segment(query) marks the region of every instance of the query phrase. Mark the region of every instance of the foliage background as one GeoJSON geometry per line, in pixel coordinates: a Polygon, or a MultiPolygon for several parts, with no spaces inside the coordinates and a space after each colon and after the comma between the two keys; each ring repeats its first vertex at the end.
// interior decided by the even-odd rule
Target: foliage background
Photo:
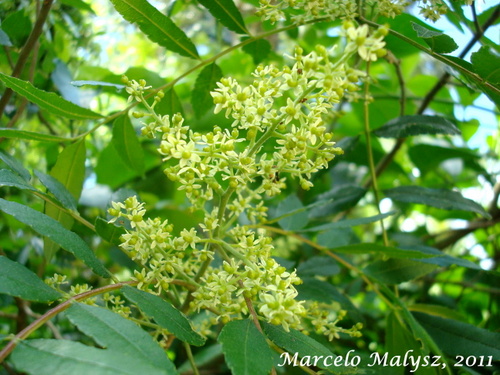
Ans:
{"type": "MultiPolygon", "coordinates": [[[[451,367],[457,354],[492,357],[499,361],[500,247],[498,90],[499,86],[498,7],[493,1],[477,1],[469,8],[452,1],[445,24],[457,45],[456,56],[467,47],[469,34],[475,48],[455,59],[448,58],[451,41],[440,36],[423,40],[411,26],[412,21],[430,30],[434,24],[416,17],[417,7],[393,19],[376,19],[398,33],[386,37],[389,56],[371,65],[373,102],[369,105],[369,146],[364,122],[364,101],[338,103],[338,114],[329,115],[327,122],[344,153],[314,177],[314,188],[308,192],[291,182],[285,194],[268,201],[272,218],[292,212],[290,217],[268,225],[280,264],[298,272],[305,282],[299,288],[299,298],[338,303],[348,314],[341,325],[348,327],[361,321],[364,326],[360,339],[343,335],[332,343],[313,335],[322,346],[340,356],[353,349],[365,357],[376,351],[400,354],[412,349],[420,353],[446,354],[451,367]],[[370,168],[370,152],[377,167],[377,188],[389,243],[384,242],[370,168]],[[416,261],[409,256],[377,255],[390,247],[439,256],[416,261]],[[442,63],[441,55],[465,69],[460,72],[442,63]],[[401,115],[431,115],[426,119],[397,120],[401,115]],[[484,81],[473,80],[467,70],[484,81]],[[491,30],[481,35],[486,24],[491,30]]],[[[121,84],[122,73],[158,88],[173,82],[159,110],[163,115],[181,111],[194,131],[210,132],[215,124],[229,128],[232,123],[221,113],[214,115],[209,93],[214,83],[200,79],[199,61],[178,55],[152,42],[139,29],[122,18],[109,2],[63,0],[55,2],[18,78],[101,115],[104,119],[77,120],[48,109],[18,90],[4,106],[0,130],[2,167],[0,197],[50,215],[84,240],[119,281],[129,281],[136,266],[117,247],[118,241],[99,218],[107,219],[109,203],[136,194],[145,202],[149,216],[167,218],[179,229],[198,226],[203,214],[189,211],[183,193],[165,177],[155,142],[129,134],[123,140],[115,134],[112,118],[127,106],[127,95],[121,84]],[[57,191],[69,191],[66,207],[75,204],[73,214],[46,203],[57,191]],[[47,190],[43,173],[49,174],[65,186],[47,190]]],[[[259,63],[289,64],[284,54],[291,53],[296,43],[309,52],[318,44],[329,47],[341,41],[338,32],[341,21],[313,23],[274,34],[276,27],[255,17],[256,0],[236,2],[251,35],[269,33],[267,38],[241,48],[230,48],[246,38],[228,29],[196,1],[155,1],[150,3],[167,16],[194,42],[203,62],[219,54],[216,63],[223,75],[250,82],[250,74],[259,63]]],[[[84,284],[96,288],[108,285],[108,281],[96,275],[70,253],[58,249],[32,221],[19,222],[4,204],[0,230],[1,255],[30,269],[42,279],[57,272],[66,275],[71,285],[84,284]]],[[[4,0],[0,5],[0,72],[10,76],[43,9],[43,1],[4,0]]],[[[7,286],[5,266],[0,298],[0,333],[5,339],[27,327],[50,307],[7,286]]],[[[36,330],[30,338],[62,338],[94,345],[66,318],[59,314],[54,321],[36,330]]],[[[210,338],[203,350],[192,348],[199,365],[211,374],[229,371],[216,338],[210,338]]],[[[179,343],[169,350],[176,366],[189,372],[187,350],[179,343]]],[[[453,368],[469,374],[498,372],[498,362],[490,367],[453,368]]],[[[1,374],[36,371],[18,368],[20,363],[7,359],[1,374]]],[[[133,125],[139,135],[140,121],[132,118],[133,125]]],[[[416,373],[441,373],[436,369],[425,369],[416,373]]],[[[286,374],[305,370],[287,368],[286,374]]],[[[403,368],[395,368],[394,373],[404,374],[403,368]]]]}

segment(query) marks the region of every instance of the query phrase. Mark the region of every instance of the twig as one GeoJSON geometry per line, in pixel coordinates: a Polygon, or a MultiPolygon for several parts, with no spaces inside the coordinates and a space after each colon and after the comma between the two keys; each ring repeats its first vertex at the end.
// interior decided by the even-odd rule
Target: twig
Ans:
{"type": "MultiPolygon", "coordinates": [[[[19,77],[26,63],[28,58],[40,36],[42,32],[44,24],[46,20],[54,0],[44,0],[43,4],[41,8],[33,29],[27,41],[20,54],[17,62],[11,75],[13,77],[19,77]]],[[[4,94],[0,100],[0,119],[4,112],[5,108],[11,97],[13,92],[10,88],[7,88],[4,93],[4,94]]]]}
{"type": "Polygon", "coordinates": [[[54,308],[48,311],[16,335],[0,352],[0,363],[2,363],[6,358],[15,348],[20,340],[26,339],[29,335],[46,323],[55,316],[69,308],[73,302],[78,302],[97,295],[122,288],[125,285],[133,285],[137,284],[137,281],[127,281],[109,285],[89,291],[80,294],[72,297],[54,308]]]}

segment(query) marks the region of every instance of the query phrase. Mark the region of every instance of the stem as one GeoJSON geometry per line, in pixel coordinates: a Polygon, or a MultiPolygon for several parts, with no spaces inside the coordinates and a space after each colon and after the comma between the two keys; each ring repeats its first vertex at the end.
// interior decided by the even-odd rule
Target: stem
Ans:
{"type": "Polygon", "coordinates": [[[0,362],[1,364],[17,345],[19,341],[27,338],[31,334],[51,319],[71,306],[73,302],[78,302],[97,295],[122,288],[125,285],[134,285],[138,283],[135,281],[127,281],[109,285],[89,291],[80,294],[72,297],[52,309],[48,311],[16,335],[0,352],[0,362]]]}
{"type": "MultiPolygon", "coordinates": [[[[26,63],[28,58],[40,36],[42,32],[43,26],[46,20],[52,5],[53,0],[44,0],[38,16],[33,29],[27,41],[20,54],[17,62],[11,75],[13,77],[19,77],[26,63]]],[[[0,119],[4,112],[5,108],[13,93],[12,89],[7,88],[4,93],[4,94],[0,100],[0,119]]]]}
{"type": "MultiPolygon", "coordinates": [[[[373,155],[369,122],[369,91],[370,63],[368,60],[366,68],[367,79],[365,83],[364,92],[364,125],[366,141],[367,152],[368,158],[371,177],[373,184],[373,188],[375,199],[376,204],[379,214],[382,214],[380,207],[379,190],[377,181],[376,170],[373,155]]],[[[383,219],[380,220],[384,244],[386,247],[389,243],[383,219]]]]}
{"type": "Polygon", "coordinates": [[[183,342],[183,345],[186,351],[187,356],[193,370],[194,375],[200,375],[199,371],[197,367],[192,353],[191,348],[189,344],[185,342],[183,342]]]}
{"type": "Polygon", "coordinates": [[[280,234],[287,237],[293,237],[306,244],[324,253],[334,259],[345,267],[359,275],[364,281],[368,285],[376,292],[379,296],[390,308],[394,308],[393,304],[380,292],[375,284],[360,270],[356,267],[345,260],[341,257],[332,252],[327,248],[294,232],[288,231],[275,227],[268,226],[264,225],[250,225],[247,227],[256,227],[280,234]]]}

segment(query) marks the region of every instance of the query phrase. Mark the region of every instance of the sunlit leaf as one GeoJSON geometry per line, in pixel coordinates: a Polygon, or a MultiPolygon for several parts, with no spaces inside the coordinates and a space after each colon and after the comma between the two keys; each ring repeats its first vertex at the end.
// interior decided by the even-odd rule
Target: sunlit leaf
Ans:
{"type": "Polygon", "coordinates": [[[192,345],[199,346],[204,345],[205,339],[193,330],[188,319],[178,310],[169,303],[161,298],[152,294],[133,288],[129,286],[125,286],[122,290],[126,298],[133,302],[147,315],[156,321],[156,323],[165,328],[179,339],[192,345]]]}
{"type": "Polygon", "coordinates": [[[207,8],[211,14],[230,30],[240,34],[247,34],[248,32],[245,25],[242,17],[238,9],[234,4],[233,0],[198,0],[200,4],[207,8]]]}
{"type": "Polygon", "coordinates": [[[102,116],[85,108],[76,105],[51,92],[46,92],[35,87],[29,82],[0,73],[0,80],[3,81],[6,86],[35,104],[57,116],[80,120],[87,119],[100,119],[102,116]]]}
{"type": "Polygon", "coordinates": [[[116,10],[128,21],[135,24],[154,42],[166,48],[183,56],[198,59],[199,57],[195,46],[182,30],[177,27],[171,19],[159,11],[146,0],[111,0],[116,10]]]}
{"type": "Polygon", "coordinates": [[[34,141],[51,142],[59,143],[60,142],[67,142],[68,140],[67,138],[56,136],[50,134],[46,134],[28,131],[6,128],[0,128],[0,137],[19,139],[34,140],[34,141]]]}
{"type": "MultiPolygon", "coordinates": [[[[49,175],[59,182],[62,188],[58,190],[54,184],[50,185],[55,189],[60,192],[65,188],[73,198],[75,202],[80,196],[85,176],[85,166],[86,152],[85,141],[81,140],[66,147],[60,154],[56,162],[49,175]]],[[[45,214],[59,222],[65,229],[69,229],[73,226],[74,220],[71,216],[56,206],[47,203],[45,206],[45,214]]],[[[57,251],[59,247],[53,240],[45,238],[44,251],[46,259],[50,260],[57,251]]],[[[61,197],[65,202],[69,202],[71,198],[67,197],[61,197]]]]}
{"type": "Polygon", "coordinates": [[[137,172],[143,174],[145,166],[144,161],[144,154],[136,133],[127,114],[124,114],[116,119],[113,124],[113,136],[112,141],[117,153],[122,159],[123,162],[137,172]]]}
{"type": "Polygon", "coordinates": [[[441,53],[450,53],[456,50],[459,47],[451,37],[440,32],[435,31],[420,25],[412,22],[412,26],[417,33],[417,35],[425,40],[425,41],[434,52],[441,53]]]}

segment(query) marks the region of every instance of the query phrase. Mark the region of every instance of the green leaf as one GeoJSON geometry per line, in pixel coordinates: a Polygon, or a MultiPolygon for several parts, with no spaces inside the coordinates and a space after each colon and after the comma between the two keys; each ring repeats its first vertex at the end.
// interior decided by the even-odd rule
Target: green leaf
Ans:
{"type": "Polygon", "coordinates": [[[123,162],[128,165],[134,170],[140,174],[144,172],[145,165],[144,162],[144,154],[136,133],[128,116],[125,114],[116,119],[113,124],[113,135],[112,142],[119,156],[121,157],[123,162]]]}
{"type": "Polygon", "coordinates": [[[275,216],[282,217],[289,213],[292,215],[287,216],[278,221],[279,224],[283,229],[292,231],[293,230],[298,230],[304,227],[308,222],[308,213],[305,211],[301,201],[293,194],[287,197],[278,205],[275,216]]]}
{"type": "Polygon", "coordinates": [[[27,169],[21,164],[22,163],[10,155],[5,153],[2,151],[0,151],[0,159],[6,164],[15,172],[25,180],[30,182],[31,176],[31,175],[27,169]]]}
{"type": "Polygon", "coordinates": [[[148,362],[142,360],[135,356],[124,356],[121,352],[112,350],[104,350],[93,347],[86,346],[81,343],[65,340],[37,339],[20,342],[10,357],[17,370],[33,375],[66,375],[70,374],[79,375],[89,374],[96,375],[135,375],[139,374],[156,375],[166,375],[170,374],[164,369],[159,369],[148,362]]]}
{"type": "Polygon", "coordinates": [[[390,121],[381,127],[374,131],[374,134],[380,137],[391,138],[404,138],[411,136],[425,134],[461,134],[459,129],[452,123],[446,119],[438,116],[418,115],[409,115],[407,116],[402,116],[390,121]]]}
{"type": "Polygon", "coordinates": [[[240,34],[248,34],[247,30],[242,17],[238,9],[234,4],[233,0],[198,0],[199,3],[209,10],[210,13],[225,26],[230,30],[240,34]]]}
{"type": "Polygon", "coordinates": [[[105,267],[102,265],[93,252],[83,240],[76,234],[66,229],[57,221],[39,212],[21,204],[4,200],[0,198],[0,210],[12,216],[21,222],[29,226],[40,234],[49,238],[66,250],[74,254],[76,258],[80,259],[97,274],[103,277],[109,277],[109,274],[105,267]]]}
{"type": "Polygon", "coordinates": [[[348,254],[366,254],[381,255],[392,258],[410,259],[429,258],[434,257],[435,255],[424,252],[417,250],[409,250],[398,248],[385,246],[372,243],[359,243],[361,244],[356,244],[339,247],[335,247],[332,251],[336,252],[348,254]]]}
{"type": "Polygon", "coordinates": [[[451,37],[440,32],[437,32],[429,29],[416,23],[412,22],[412,27],[417,33],[418,37],[422,37],[431,49],[433,51],[437,53],[450,53],[456,50],[459,47],[451,37]]]}
{"type": "Polygon", "coordinates": [[[62,142],[66,142],[69,140],[66,138],[52,135],[48,134],[39,133],[28,131],[19,130],[7,128],[0,128],[0,137],[31,140],[47,142],[53,142],[57,143],[62,142]]]}
{"type": "Polygon", "coordinates": [[[29,17],[26,13],[25,9],[21,8],[20,10],[8,13],[2,15],[2,29],[8,36],[10,40],[15,47],[22,47],[25,43],[29,36],[32,29],[32,24],[29,17]]]}
{"type": "Polygon", "coordinates": [[[335,260],[330,257],[324,256],[315,256],[308,259],[297,267],[297,272],[300,277],[307,276],[331,276],[340,273],[340,268],[338,264],[335,260]]]}
{"type": "Polygon", "coordinates": [[[343,211],[352,207],[364,196],[367,190],[356,185],[344,184],[346,185],[336,186],[332,190],[318,196],[317,202],[323,201],[326,203],[320,207],[315,208],[310,211],[309,216],[311,218],[318,218],[334,214],[343,211]]]}
{"type": "MultiPolygon", "coordinates": [[[[428,351],[422,350],[420,342],[414,337],[412,333],[398,316],[395,311],[391,311],[387,317],[385,340],[386,345],[386,349],[390,357],[400,356],[402,358],[409,353],[415,357],[424,357],[425,355],[429,355],[428,351]]],[[[417,370],[418,375],[435,375],[436,373],[433,368],[423,367],[411,367],[411,363],[408,367],[412,374],[417,370]]],[[[401,375],[405,375],[405,366],[398,366],[391,368],[389,373],[392,375],[396,374],[401,375]]],[[[382,366],[375,368],[381,372],[386,372],[386,368],[382,366]]]]}
{"type": "Polygon", "coordinates": [[[171,19],[159,11],[146,0],[110,0],[115,8],[128,22],[137,24],[140,30],[149,37],[150,40],[168,49],[181,55],[195,59],[200,58],[195,46],[185,33],[174,24],[171,19]]]}
{"type": "MultiPolygon", "coordinates": [[[[252,56],[253,60],[256,65],[260,64],[270,53],[272,51],[272,47],[268,40],[262,39],[258,39],[247,44],[242,47],[243,51],[247,53],[252,56]]],[[[241,41],[248,39],[249,38],[245,38],[241,41]]]]}
{"type": "Polygon", "coordinates": [[[0,293],[9,295],[14,297],[18,297],[26,300],[38,302],[50,302],[56,300],[61,297],[60,293],[51,288],[46,284],[35,274],[30,270],[18,263],[11,260],[4,256],[0,256],[0,293]]]}
{"type": "Polygon", "coordinates": [[[109,82],[98,81],[90,80],[76,80],[69,82],[74,86],[78,87],[87,86],[99,86],[114,87],[118,90],[123,90],[126,86],[122,84],[118,84],[109,82]]]}
{"type": "Polygon", "coordinates": [[[89,12],[93,14],[95,14],[95,13],[92,8],[92,7],[82,0],[59,0],[60,3],[68,5],[76,8],[80,10],[89,12]]]}
{"type": "Polygon", "coordinates": [[[54,115],[78,120],[87,119],[101,119],[101,115],[72,103],[51,92],[47,92],[36,88],[29,82],[0,73],[0,80],[3,81],[6,86],[25,98],[50,112],[54,115]]]}
{"type": "Polygon", "coordinates": [[[120,238],[122,234],[126,234],[125,228],[117,226],[111,223],[109,223],[105,220],[99,217],[95,221],[95,228],[98,235],[105,240],[117,246],[121,244],[120,238]]]}
{"type": "Polygon", "coordinates": [[[450,355],[492,356],[494,360],[500,360],[500,333],[496,332],[492,332],[466,323],[417,312],[413,312],[413,314],[418,321],[426,330],[442,350],[450,355]]]}
{"type": "Polygon", "coordinates": [[[217,83],[222,76],[222,72],[219,66],[213,63],[204,68],[197,77],[191,98],[191,102],[197,118],[201,118],[213,105],[213,100],[210,92],[217,88],[217,83]]]}
{"type": "Polygon", "coordinates": [[[445,189],[434,189],[417,186],[401,186],[396,188],[385,190],[384,192],[387,197],[397,201],[412,203],[422,204],[446,210],[460,210],[464,211],[475,212],[489,218],[490,216],[480,205],[473,201],[464,197],[458,192],[445,189]]]}
{"type": "Polygon", "coordinates": [[[477,74],[489,82],[495,85],[500,85],[500,57],[497,55],[492,53],[487,46],[483,46],[476,52],[471,55],[471,61],[474,69],[477,74]]]}
{"type": "Polygon", "coordinates": [[[417,278],[429,273],[438,268],[436,265],[428,264],[408,259],[390,259],[386,261],[376,261],[367,266],[363,271],[366,274],[384,283],[391,284],[397,284],[417,278]]]}
{"type": "Polygon", "coordinates": [[[478,270],[483,270],[480,266],[466,259],[456,257],[448,255],[437,249],[431,247],[418,245],[412,245],[414,246],[408,247],[408,249],[420,251],[420,252],[431,255],[433,257],[420,259],[418,260],[421,262],[437,265],[441,267],[447,267],[455,265],[471,269],[478,270]]]}
{"type": "Polygon", "coordinates": [[[35,171],[36,176],[42,183],[55,197],[64,207],[74,211],[78,210],[77,209],[77,202],[75,198],[60,181],[53,177],[39,171],[35,171]]]}
{"type": "Polygon", "coordinates": [[[458,311],[444,306],[427,304],[413,304],[407,308],[412,312],[418,312],[440,317],[450,319],[461,321],[466,323],[467,319],[458,311]]]}
{"type": "Polygon", "coordinates": [[[167,370],[169,374],[177,374],[175,367],[159,344],[152,339],[151,335],[142,329],[135,323],[119,315],[104,308],[80,303],[75,303],[65,312],[68,318],[81,332],[94,339],[97,344],[101,347],[113,350],[118,352],[125,356],[133,357],[150,364],[159,369],[167,370]]]}
{"type": "Polygon", "coordinates": [[[26,180],[9,170],[3,169],[0,172],[0,186],[6,186],[15,187],[19,189],[25,190],[38,191],[34,187],[27,183],[26,180]]]}
{"type": "Polygon", "coordinates": [[[273,366],[273,353],[266,342],[265,338],[250,319],[235,320],[228,323],[224,326],[218,338],[218,342],[222,344],[222,349],[227,365],[231,370],[233,375],[261,375],[268,374],[271,370],[273,366]]]}
{"type": "MultiPolygon", "coordinates": [[[[59,155],[55,164],[50,173],[53,178],[59,181],[62,186],[68,191],[75,201],[79,199],[83,185],[85,174],[85,164],[86,154],[85,141],[81,140],[66,147],[59,155]]],[[[50,204],[45,204],[45,214],[59,222],[65,229],[69,229],[73,226],[74,220],[69,214],[65,213],[62,209],[50,204]]],[[[44,248],[44,253],[47,260],[50,260],[58,250],[59,246],[50,239],[45,239],[44,248]]]]}
{"type": "Polygon", "coordinates": [[[300,232],[309,232],[324,231],[332,229],[350,228],[355,226],[368,224],[379,221],[393,215],[397,212],[393,211],[389,212],[369,217],[350,219],[346,219],[331,223],[324,224],[300,230],[300,232]]]}
{"type": "Polygon", "coordinates": [[[295,286],[299,294],[298,297],[299,300],[309,300],[321,302],[329,304],[333,302],[339,303],[342,309],[346,310],[350,319],[356,322],[364,322],[364,318],[348,297],[347,297],[334,286],[330,283],[323,281],[311,276],[304,277],[301,277],[303,282],[302,284],[295,286]]]}
{"type": "Polygon", "coordinates": [[[158,296],[145,292],[129,286],[125,286],[122,290],[125,297],[138,306],[142,312],[156,321],[156,323],[165,328],[180,340],[195,346],[200,346],[205,343],[205,339],[193,330],[188,319],[178,310],[169,303],[158,296]]]}
{"type": "Polygon", "coordinates": [[[326,248],[333,249],[355,243],[360,242],[351,228],[333,228],[319,234],[318,235],[316,240],[317,244],[326,248]]]}
{"type": "Polygon", "coordinates": [[[292,329],[287,333],[281,326],[272,325],[268,323],[261,323],[264,331],[268,338],[278,346],[286,350],[286,352],[280,355],[279,368],[283,365],[290,364],[293,366],[295,362],[295,358],[297,358],[297,364],[302,363],[308,367],[316,366],[326,370],[332,371],[336,374],[350,373],[354,375],[357,371],[355,366],[344,366],[345,359],[334,354],[326,347],[312,338],[296,330],[292,329]],[[342,365],[337,359],[342,359],[342,365]],[[315,357],[320,359],[315,361],[315,357]],[[336,358],[338,362],[335,362],[336,358]]]}
{"type": "Polygon", "coordinates": [[[183,114],[183,107],[181,102],[174,88],[170,88],[165,92],[164,96],[160,102],[156,105],[155,109],[158,114],[165,115],[173,116],[174,114],[179,113],[183,114]]]}

